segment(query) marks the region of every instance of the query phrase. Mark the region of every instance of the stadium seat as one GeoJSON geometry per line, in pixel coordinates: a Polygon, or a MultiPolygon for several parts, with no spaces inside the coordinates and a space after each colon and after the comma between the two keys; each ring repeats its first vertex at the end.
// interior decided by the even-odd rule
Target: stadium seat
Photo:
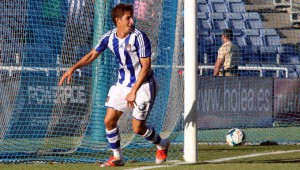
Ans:
{"type": "Polygon", "coordinates": [[[280,63],[283,64],[300,64],[299,57],[300,56],[298,51],[297,50],[295,46],[291,45],[283,45],[278,48],[278,54],[280,58],[280,63]]]}
{"type": "MultiPolygon", "coordinates": [[[[291,78],[296,78],[300,77],[299,75],[300,75],[299,73],[298,75],[295,65],[280,65],[280,67],[284,67],[288,68],[288,77],[291,78]]],[[[281,77],[285,77],[285,75],[283,71],[281,74],[281,77]]]]}
{"type": "Polygon", "coordinates": [[[244,29],[243,31],[242,29],[247,45],[252,46],[264,46],[263,39],[260,35],[260,33],[258,29],[244,29]]]}
{"type": "Polygon", "coordinates": [[[280,36],[278,35],[276,30],[274,29],[261,29],[260,31],[260,35],[263,37],[264,41],[264,45],[267,46],[280,46],[281,44],[280,40],[280,36]]]}
{"type": "Polygon", "coordinates": [[[207,51],[208,47],[205,45],[202,45],[198,46],[198,63],[207,63],[207,61],[205,61],[204,56],[207,55],[208,52],[207,51]]]}
{"type": "Polygon", "coordinates": [[[199,43],[197,44],[202,45],[209,45],[213,43],[213,38],[209,35],[206,34],[208,32],[204,32],[206,33],[204,34],[200,34],[202,33],[198,34],[198,37],[199,43]]]}
{"type": "MultiPolygon", "coordinates": [[[[279,71],[279,73],[277,76],[277,71],[275,70],[271,70],[263,69],[263,77],[274,77],[272,78],[279,77],[285,77],[283,76],[284,72],[283,71],[279,71]]],[[[278,67],[278,65],[272,64],[262,64],[262,67],[278,67]]]]}
{"type": "MultiPolygon", "coordinates": [[[[248,70],[240,70],[239,73],[240,76],[255,77],[260,77],[260,71],[256,70],[252,70],[250,69],[248,70]]],[[[261,64],[246,64],[246,66],[253,67],[261,67],[261,64]]]]}
{"type": "Polygon", "coordinates": [[[205,31],[210,31],[208,30],[212,29],[212,27],[211,22],[209,18],[208,13],[204,12],[198,12],[197,15],[198,25],[197,29],[200,31],[204,32],[205,31]]]}
{"type": "Polygon", "coordinates": [[[212,13],[211,15],[212,29],[218,29],[222,30],[228,28],[228,25],[226,20],[225,17],[224,13],[212,13]]]}
{"type": "Polygon", "coordinates": [[[278,35],[277,31],[274,29],[261,29],[260,32],[261,35],[278,35]]]}
{"type": "Polygon", "coordinates": [[[208,2],[205,0],[197,0],[198,5],[199,3],[204,4],[208,2]]]}
{"type": "Polygon", "coordinates": [[[262,62],[261,55],[260,56],[259,51],[257,47],[251,46],[244,46],[246,47],[241,47],[242,61],[242,63],[247,64],[255,64],[260,63],[262,62]]]}
{"type": "Polygon", "coordinates": [[[263,29],[263,25],[259,14],[256,12],[248,12],[250,13],[245,13],[241,14],[243,15],[243,18],[246,24],[246,27],[249,29],[263,29]]]}
{"type": "Polygon", "coordinates": [[[228,8],[229,12],[238,13],[242,13],[246,12],[246,11],[245,7],[244,2],[243,2],[240,0],[227,0],[228,8]]]}
{"type": "Polygon", "coordinates": [[[241,13],[226,13],[226,19],[228,22],[228,27],[231,29],[246,29],[245,21],[244,21],[242,16],[241,13]]]}
{"type": "Polygon", "coordinates": [[[236,45],[240,47],[244,47],[247,46],[245,38],[244,39],[242,30],[238,29],[232,29],[233,33],[233,38],[232,42],[236,45]]]}
{"type": "Polygon", "coordinates": [[[260,53],[262,61],[262,62],[270,64],[277,64],[276,55],[277,51],[276,47],[268,46],[261,46],[260,49],[260,53]]]}
{"type": "Polygon", "coordinates": [[[246,20],[261,20],[261,18],[259,14],[260,13],[254,12],[248,12],[241,14],[243,15],[243,19],[246,20]]]}
{"type": "Polygon", "coordinates": [[[259,47],[264,45],[262,37],[258,36],[247,36],[245,37],[246,43],[250,46],[255,46],[259,47]]]}
{"type": "Polygon", "coordinates": [[[262,38],[264,38],[265,45],[270,46],[280,46],[281,44],[280,38],[279,35],[273,35],[275,36],[271,35],[266,35],[262,38]]]}
{"type": "Polygon", "coordinates": [[[225,1],[223,0],[210,0],[208,1],[210,9],[212,13],[223,13],[228,12],[227,5],[225,1]]]}
{"type": "Polygon", "coordinates": [[[210,12],[209,7],[207,4],[204,4],[198,3],[198,12],[210,12]]]}
{"type": "Polygon", "coordinates": [[[208,50],[211,44],[213,43],[212,38],[212,37],[208,35],[205,35],[201,34],[203,35],[198,35],[198,62],[201,63],[207,63],[207,61],[204,62],[204,56],[208,54],[208,50]]]}
{"type": "Polygon", "coordinates": [[[217,29],[212,29],[211,31],[210,29],[210,34],[212,38],[212,43],[216,46],[220,47],[223,43],[221,39],[222,34],[223,30],[217,29]]]}
{"type": "Polygon", "coordinates": [[[209,47],[207,55],[207,63],[210,64],[215,64],[216,59],[218,55],[218,50],[220,46],[213,44],[210,46],[209,47]]]}
{"type": "Polygon", "coordinates": [[[233,43],[239,46],[239,47],[243,47],[247,46],[247,44],[245,38],[242,36],[234,36],[233,39],[233,43]]]}
{"type": "Polygon", "coordinates": [[[298,74],[300,78],[300,65],[298,64],[296,65],[294,65],[297,73],[298,73],[298,74]]]}
{"type": "Polygon", "coordinates": [[[260,36],[260,30],[258,29],[243,29],[242,31],[245,37],[246,36],[260,36]]]}

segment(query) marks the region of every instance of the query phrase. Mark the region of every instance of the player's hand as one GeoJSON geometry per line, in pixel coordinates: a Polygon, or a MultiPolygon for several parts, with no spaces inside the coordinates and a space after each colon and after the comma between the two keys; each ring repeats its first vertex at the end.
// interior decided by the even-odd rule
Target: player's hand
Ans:
{"type": "Polygon", "coordinates": [[[136,100],[136,94],[132,92],[130,92],[126,97],[127,103],[127,107],[134,108],[134,105],[136,105],[135,98],[136,100]]]}
{"type": "Polygon", "coordinates": [[[65,79],[67,79],[67,83],[69,84],[71,82],[73,71],[70,69],[64,73],[59,82],[59,86],[62,86],[65,79]]]}

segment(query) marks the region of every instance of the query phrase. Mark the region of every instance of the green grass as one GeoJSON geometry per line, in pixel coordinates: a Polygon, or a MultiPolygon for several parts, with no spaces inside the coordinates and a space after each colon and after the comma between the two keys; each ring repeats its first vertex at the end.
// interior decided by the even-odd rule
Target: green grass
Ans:
{"type": "MultiPolygon", "coordinates": [[[[245,146],[231,147],[224,145],[199,145],[198,160],[197,164],[191,164],[179,165],[175,163],[168,162],[163,165],[169,165],[169,167],[156,168],[156,169],[177,170],[187,169],[190,170],[216,170],[214,169],[223,170],[241,170],[239,169],[247,170],[259,169],[266,170],[276,170],[280,169],[287,170],[291,169],[293,170],[300,169],[300,152],[286,153],[274,155],[270,155],[260,156],[249,158],[237,159],[219,163],[206,163],[205,161],[213,160],[221,158],[225,158],[253,154],[262,153],[266,153],[278,151],[300,150],[300,145],[282,145],[260,146],[245,146]]],[[[22,169],[27,170],[50,170],[55,169],[60,170],[83,170],[87,169],[88,170],[99,169],[99,167],[96,163],[90,164],[52,164],[46,163],[48,164],[0,164],[0,169],[3,170],[7,169],[12,170],[18,170],[22,169]]],[[[134,168],[155,166],[155,164],[151,162],[136,163],[128,162],[125,167],[117,168],[113,169],[130,169],[134,168]]]]}

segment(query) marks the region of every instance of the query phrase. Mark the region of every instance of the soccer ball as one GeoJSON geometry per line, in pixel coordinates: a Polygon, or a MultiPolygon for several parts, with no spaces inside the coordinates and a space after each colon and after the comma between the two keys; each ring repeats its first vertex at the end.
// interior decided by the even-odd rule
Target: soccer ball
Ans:
{"type": "Polygon", "coordinates": [[[230,129],[227,134],[226,137],[226,141],[229,146],[235,146],[240,145],[245,141],[245,137],[246,137],[244,132],[241,129],[235,128],[231,129],[230,129]]]}

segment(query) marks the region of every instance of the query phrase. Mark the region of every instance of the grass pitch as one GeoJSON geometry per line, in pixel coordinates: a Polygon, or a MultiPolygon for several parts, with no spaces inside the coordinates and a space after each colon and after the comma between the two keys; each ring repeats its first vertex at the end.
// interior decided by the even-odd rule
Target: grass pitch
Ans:
{"type": "MultiPolygon", "coordinates": [[[[198,152],[198,162],[194,164],[186,164],[181,160],[176,161],[178,162],[168,161],[164,165],[158,166],[151,162],[136,163],[127,163],[124,167],[112,168],[113,169],[161,169],[180,170],[184,169],[193,170],[229,170],[254,170],[252,169],[261,170],[286,170],[291,169],[295,170],[300,169],[300,145],[281,145],[259,146],[244,146],[230,147],[226,145],[199,145],[198,152]],[[234,159],[229,159],[225,161],[215,162],[210,162],[224,158],[236,158],[234,159]]],[[[51,164],[47,163],[45,164],[0,164],[0,169],[3,170],[52,170],[85,170],[102,169],[96,163],[86,164],[74,164],[70,163],[64,164],[51,164]]]]}

